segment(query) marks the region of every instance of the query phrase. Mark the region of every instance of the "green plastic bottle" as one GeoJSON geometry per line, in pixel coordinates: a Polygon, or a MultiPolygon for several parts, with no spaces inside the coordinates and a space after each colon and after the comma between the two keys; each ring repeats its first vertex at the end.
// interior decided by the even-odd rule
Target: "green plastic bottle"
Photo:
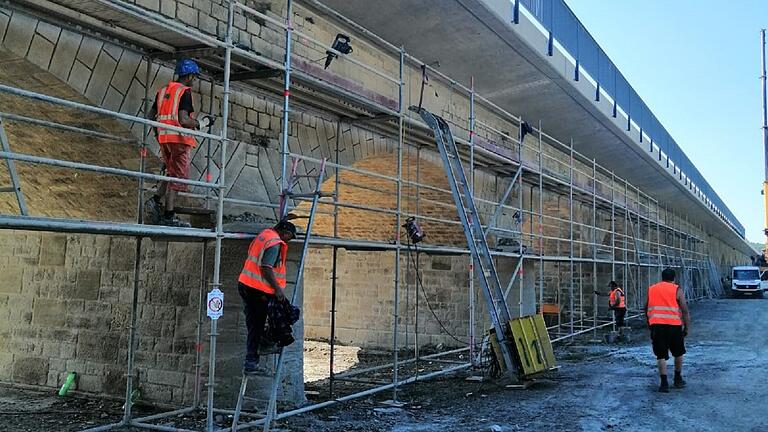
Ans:
{"type": "Polygon", "coordinates": [[[60,389],[58,393],[59,396],[66,396],[66,395],[74,382],[76,378],[76,372],[70,372],[67,377],[64,383],[60,389]]]}

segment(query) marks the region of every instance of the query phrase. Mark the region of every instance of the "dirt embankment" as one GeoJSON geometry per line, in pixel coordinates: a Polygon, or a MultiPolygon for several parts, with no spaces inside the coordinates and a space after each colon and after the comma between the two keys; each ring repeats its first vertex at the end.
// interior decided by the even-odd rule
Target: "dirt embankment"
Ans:
{"type": "MultiPolygon", "coordinates": [[[[37,216],[128,222],[136,219],[138,180],[121,177],[23,162],[15,162],[30,215],[37,216]]],[[[5,119],[3,123],[11,151],[37,156],[116,168],[139,169],[139,146],[135,143],[122,143],[5,119]]],[[[113,118],[6,94],[0,94],[0,111],[132,139],[128,125],[113,118]]],[[[0,83],[44,93],[48,95],[82,103],[90,103],[75,91],[46,72],[30,73],[30,65],[19,59],[8,59],[0,53],[0,59],[4,63],[0,71],[0,83]]],[[[0,198],[0,214],[18,215],[19,211],[14,193],[1,193],[0,198]]],[[[10,180],[4,159],[0,164],[0,186],[10,186],[10,180]]],[[[149,169],[156,170],[160,162],[150,154],[149,169]]]]}

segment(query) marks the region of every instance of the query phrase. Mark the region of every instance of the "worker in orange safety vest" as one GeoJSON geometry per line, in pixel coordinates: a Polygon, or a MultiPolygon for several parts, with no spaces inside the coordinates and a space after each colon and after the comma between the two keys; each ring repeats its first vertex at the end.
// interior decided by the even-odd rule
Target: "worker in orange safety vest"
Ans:
{"type": "MultiPolygon", "coordinates": [[[[199,129],[199,121],[193,118],[194,110],[191,91],[191,87],[199,74],[199,67],[192,59],[184,59],[178,62],[175,71],[177,78],[158,90],[156,99],[153,106],[146,117],[164,124],[191,129],[199,129]]],[[[191,151],[197,144],[194,137],[174,130],[159,128],[155,128],[155,135],[160,146],[162,157],[166,167],[166,176],[188,180],[191,157],[191,151]]],[[[175,212],[175,203],[178,192],[187,190],[187,185],[178,183],[161,182],[155,195],[145,203],[145,215],[148,223],[180,227],[189,227],[189,224],[179,219],[175,212]]]]}
{"type": "Polygon", "coordinates": [[[238,290],[243,302],[247,330],[246,355],[244,365],[244,374],[256,374],[263,370],[259,365],[259,349],[267,316],[267,307],[271,299],[275,298],[279,301],[287,301],[283,291],[286,285],[286,263],[288,248],[288,242],[296,236],[296,226],[288,221],[281,221],[272,228],[266,229],[259,233],[249,246],[248,254],[238,280],[238,290]]]}
{"type": "Polygon", "coordinates": [[[609,284],[610,291],[609,298],[609,307],[613,310],[614,316],[614,320],[620,336],[622,336],[625,324],[626,308],[626,302],[623,289],[620,287],[616,281],[611,281],[609,284]]]}
{"type": "MultiPolygon", "coordinates": [[[[619,336],[623,336],[625,324],[625,318],[627,310],[626,307],[626,301],[624,292],[617,282],[612,280],[608,284],[610,291],[608,295],[609,299],[608,300],[609,307],[613,312],[615,324],[618,330],[619,336]]],[[[599,296],[602,295],[599,291],[595,290],[594,293],[599,296]]]]}
{"type": "Polygon", "coordinates": [[[683,290],[674,282],[676,274],[673,269],[668,268],[662,271],[662,281],[649,287],[645,311],[648,326],[651,332],[653,352],[656,356],[660,380],[659,392],[669,392],[669,386],[667,378],[667,363],[670,351],[674,359],[675,368],[674,383],[674,388],[681,388],[685,386],[685,382],[682,377],[683,356],[686,352],[684,343],[684,339],[690,330],[690,316],[683,290]]]}

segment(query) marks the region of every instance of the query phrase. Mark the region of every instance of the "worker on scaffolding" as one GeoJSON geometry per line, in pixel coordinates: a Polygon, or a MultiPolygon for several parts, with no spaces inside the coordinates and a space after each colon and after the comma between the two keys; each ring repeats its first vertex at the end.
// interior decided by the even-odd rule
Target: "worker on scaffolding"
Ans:
{"type": "Polygon", "coordinates": [[[669,386],[667,378],[667,363],[670,351],[674,359],[675,370],[674,379],[674,388],[681,388],[685,386],[685,382],[682,377],[683,356],[686,352],[684,343],[684,339],[690,330],[690,317],[684,293],[680,286],[674,283],[676,274],[674,270],[669,268],[662,271],[662,281],[649,287],[645,310],[647,323],[651,333],[652,347],[657,359],[657,364],[660,377],[659,392],[669,392],[669,386]]]}
{"type": "Polygon", "coordinates": [[[270,301],[287,302],[284,291],[286,284],[286,265],[288,246],[288,242],[296,237],[296,226],[290,222],[282,220],[272,228],[265,229],[251,242],[243,268],[238,280],[238,291],[243,301],[247,332],[246,355],[244,365],[244,374],[257,374],[264,371],[259,366],[259,350],[264,332],[270,301]]]}
{"type": "MultiPolygon", "coordinates": [[[[625,296],[624,292],[617,282],[613,280],[609,282],[608,286],[610,290],[608,296],[608,303],[609,307],[613,312],[615,325],[618,330],[618,336],[622,339],[625,325],[625,318],[627,310],[625,296]]],[[[603,295],[598,291],[594,291],[596,295],[603,295]]]]}
{"type": "MultiPolygon", "coordinates": [[[[195,61],[188,59],[183,59],[177,63],[175,70],[176,79],[158,90],[156,99],[146,118],[165,124],[192,129],[199,129],[199,123],[193,116],[194,110],[191,91],[191,87],[199,73],[199,68],[195,61]]],[[[191,149],[195,147],[197,143],[194,137],[172,130],[157,128],[154,131],[161,150],[167,176],[188,180],[191,155],[191,149]]],[[[145,209],[148,223],[179,227],[189,227],[189,224],[179,219],[175,212],[175,204],[178,191],[187,191],[187,185],[173,182],[161,182],[155,195],[146,202],[145,209]]]]}

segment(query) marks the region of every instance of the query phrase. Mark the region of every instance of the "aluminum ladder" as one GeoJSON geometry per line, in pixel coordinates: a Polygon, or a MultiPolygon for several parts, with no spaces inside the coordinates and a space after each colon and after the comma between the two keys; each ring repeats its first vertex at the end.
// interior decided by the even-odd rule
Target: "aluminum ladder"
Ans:
{"type": "MultiPolygon", "coordinates": [[[[288,201],[292,199],[311,198],[311,204],[305,236],[303,240],[301,252],[297,267],[296,278],[294,282],[294,288],[291,298],[291,304],[295,304],[299,292],[302,287],[301,283],[305,266],[307,252],[319,199],[323,195],[321,191],[322,182],[325,174],[326,159],[322,160],[318,175],[297,175],[298,159],[294,159],[291,170],[291,175],[286,188],[280,195],[279,220],[292,219],[288,213],[288,201]],[[315,188],[313,192],[306,194],[293,193],[293,189],[301,178],[315,178],[315,188]]],[[[276,416],[276,401],[282,375],[284,360],[284,349],[282,346],[276,354],[275,370],[272,379],[272,384],[265,417],[253,422],[238,425],[244,401],[253,399],[246,396],[249,379],[262,377],[264,376],[243,374],[235,411],[233,415],[232,425],[230,430],[234,431],[263,424],[263,431],[269,431],[272,422],[276,416]]]]}
{"type": "MultiPolygon", "coordinates": [[[[0,187],[0,193],[15,193],[19,209],[22,216],[28,216],[28,212],[24,196],[22,192],[18,175],[15,165],[14,159],[6,157],[5,160],[11,183],[11,185],[0,187]]],[[[8,138],[5,132],[4,121],[3,117],[0,116],[0,143],[2,151],[7,154],[11,153],[8,138]]]]}
{"type": "Polygon", "coordinates": [[[510,314],[481,221],[477,212],[458,150],[449,126],[445,120],[420,107],[411,107],[410,110],[417,112],[428,126],[432,129],[439,152],[443,161],[451,190],[473,260],[475,274],[480,282],[494,328],[507,373],[516,380],[518,368],[513,356],[508,337],[511,333],[509,328],[510,314]]]}

